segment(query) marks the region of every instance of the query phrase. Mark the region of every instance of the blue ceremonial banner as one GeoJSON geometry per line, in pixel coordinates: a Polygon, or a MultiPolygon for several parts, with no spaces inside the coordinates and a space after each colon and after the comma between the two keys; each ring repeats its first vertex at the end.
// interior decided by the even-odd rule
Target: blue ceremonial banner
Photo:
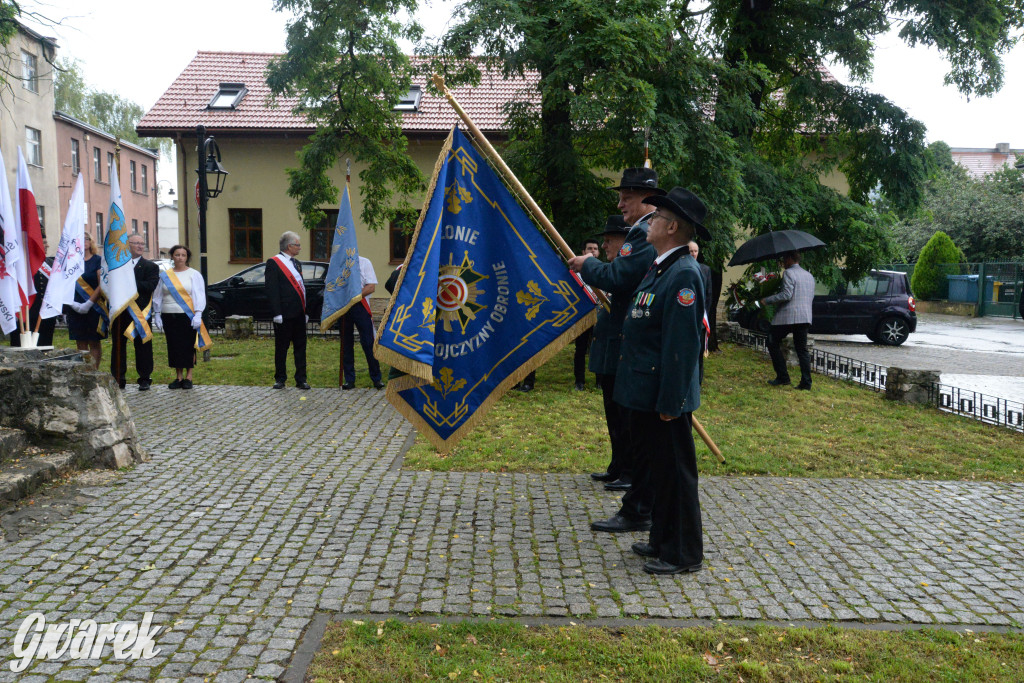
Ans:
{"type": "Polygon", "coordinates": [[[348,186],[347,181],[339,209],[338,218],[334,232],[329,265],[325,280],[324,298],[321,319],[321,331],[326,331],[355,304],[362,300],[362,284],[360,272],[359,254],[348,186]]]}
{"type": "Polygon", "coordinates": [[[378,359],[408,374],[389,381],[386,396],[442,452],[448,452],[480,419],[500,396],[596,321],[596,305],[582,285],[572,277],[566,263],[466,136],[456,128],[445,142],[393,297],[378,329],[374,352],[378,359]]]}

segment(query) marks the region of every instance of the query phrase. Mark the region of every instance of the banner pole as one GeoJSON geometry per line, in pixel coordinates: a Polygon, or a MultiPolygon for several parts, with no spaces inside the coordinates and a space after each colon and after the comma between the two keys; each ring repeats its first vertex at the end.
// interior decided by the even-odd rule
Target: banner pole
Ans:
{"type": "MultiPolygon", "coordinates": [[[[558,232],[539,206],[472,120],[447,88],[443,77],[435,73],[432,78],[433,83],[444,96],[469,129],[472,136],[481,146],[484,153],[513,187],[516,193],[543,228],[556,247],[567,260],[577,256],[558,232]]],[[[606,310],[610,310],[610,303],[602,291],[595,288],[592,290],[606,310]]]]}

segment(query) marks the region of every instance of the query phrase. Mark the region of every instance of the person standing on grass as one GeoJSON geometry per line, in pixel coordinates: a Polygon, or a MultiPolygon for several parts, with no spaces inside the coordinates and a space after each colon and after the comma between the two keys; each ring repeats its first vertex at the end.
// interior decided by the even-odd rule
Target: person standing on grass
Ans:
{"type": "MultiPolygon", "coordinates": [[[[159,280],[159,268],[154,262],[144,258],[145,244],[143,236],[136,233],[128,237],[127,244],[130,252],[137,293],[135,303],[140,311],[146,312],[159,280]]],[[[132,322],[131,313],[126,309],[111,321],[111,343],[117,345],[116,352],[112,349],[111,360],[111,372],[121,389],[126,387],[127,356],[127,339],[124,335],[125,331],[132,322]]],[[[133,335],[138,387],[138,391],[149,391],[152,382],[151,377],[154,365],[152,343],[133,335]]]]}
{"type": "Polygon", "coordinates": [[[623,326],[621,356],[616,373],[615,400],[629,410],[629,431],[639,442],[639,451],[649,454],[651,485],[654,491],[653,512],[649,541],[633,543],[632,551],[649,559],[642,568],[650,574],[674,574],[701,570],[703,561],[703,542],[695,447],[692,432],[692,413],[700,407],[700,382],[699,361],[704,349],[704,288],[700,271],[686,246],[696,233],[707,239],[711,235],[703,225],[707,208],[695,194],[679,186],[662,195],[645,200],[657,209],[649,219],[647,239],[658,255],[634,293],[623,326]]]}
{"type": "Polygon", "coordinates": [[[76,284],[74,302],[65,305],[69,336],[70,340],[75,341],[78,351],[88,351],[94,368],[98,370],[102,359],[102,348],[99,340],[107,338],[108,328],[105,311],[101,318],[101,310],[106,311],[105,304],[101,302],[102,294],[99,279],[102,262],[90,233],[87,230],[84,234],[84,269],[76,284]]]}
{"type": "Polygon", "coordinates": [[[309,391],[306,368],[306,324],[308,320],[306,313],[306,294],[302,274],[302,263],[296,258],[302,248],[300,238],[295,232],[287,231],[281,235],[279,242],[280,253],[266,261],[265,288],[274,325],[275,345],[275,378],[274,389],[283,389],[287,380],[287,356],[289,345],[293,350],[296,387],[309,391]]]}
{"type": "MultiPolygon", "coordinates": [[[[632,293],[643,278],[655,258],[654,248],[646,241],[648,219],[654,209],[645,200],[665,193],[657,187],[657,174],[652,168],[625,168],[620,184],[613,188],[619,195],[618,207],[626,224],[631,226],[614,260],[604,263],[588,254],[575,257],[568,262],[587,285],[606,291],[611,297],[607,334],[611,340],[617,337],[622,328],[632,293]]],[[[614,533],[649,530],[653,493],[647,480],[647,454],[639,452],[635,435],[629,430],[627,421],[619,417],[619,425],[625,434],[622,464],[617,472],[593,473],[591,478],[606,482],[605,489],[626,491],[619,511],[609,519],[591,523],[592,530],[614,533]]],[[[613,379],[621,356],[614,347],[603,352],[602,391],[614,394],[613,379]]],[[[592,355],[592,369],[600,366],[594,363],[595,351],[592,355]]]]}
{"type": "Polygon", "coordinates": [[[344,379],[343,390],[355,389],[354,333],[354,329],[359,329],[360,343],[367,361],[369,374],[374,387],[379,390],[384,387],[380,365],[373,353],[374,330],[370,302],[370,298],[376,288],[377,280],[372,264],[368,258],[360,256],[359,260],[362,289],[362,300],[351,307],[341,320],[341,329],[344,346],[343,363],[344,379]]]}
{"type": "MultiPolygon", "coordinates": [[[[576,391],[583,391],[586,387],[586,363],[587,355],[592,339],[593,328],[588,328],[574,340],[574,379],[576,391]]],[[[600,254],[600,247],[597,238],[588,238],[584,243],[583,253],[597,258],[600,254]]]]}
{"type": "Polygon", "coordinates": [[[789,251],[778,260],[784,269],[781,291],[761,300],[761,305],[782,304],[776,311],[772,321],[767,345],[776,377],[767,383],[773,386],[783,386],[791,383],[786,360],[781,350],[781,341],[792,332],[802,379],[795,389],[810,390],[812,385],[810,357],[807,348],[807,334],[811,323],[815,281],[813,276],[799,265],[801,255],[796,251],[789,251]]]}
{"type": "Polygon", "coordinates": [[[176,379],[167,385],[169,389],[193,389],[193,371],[196,361],[196,350],[197,334],[202,324],[202,314],[206,307],[205,284],[200,272],[188,267],[191,255],[190,249],[182,245],[174,245],[169,252],[174,266],[170,271],[161,271],[159,282],[153,296],[154,328],[165,333],[169,367],[176,370],[176,379]]]}

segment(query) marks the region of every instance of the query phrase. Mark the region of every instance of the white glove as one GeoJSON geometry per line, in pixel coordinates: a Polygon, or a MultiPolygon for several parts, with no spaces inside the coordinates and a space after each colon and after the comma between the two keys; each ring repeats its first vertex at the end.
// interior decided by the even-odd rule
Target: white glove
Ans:
{"type": "Polygon", "coordinates": [[[157,313],[153,315],[151,329],[159,332],[163,332],[163,326],[161,314],[157,313]]]}
{"type": "Polygon", "coordinates": [[[276,324],[282,324],[283,322],[283,316],[281,315],[277,315],[273,317],[273,322],[276,324]]]}
{"type": "Polygon", "coordinates": [[[305,315],[305,321],[308,325],[309,320],[309,316],[307,315],[305,315]]]}
{"type": "Polygon", "coordinates": [[[85,302],[72,302],[70,305],[77,313],[82,314],[87,314],[91,310],[92,306],[92,301],[87,301],[85,302]]]}
{"type": "Polygon", "coordinates": [[[193,330],[197,330],[201,327],[202,321],[202,312],[196,312],[193,316],[191,322],[191,326],[193,330]]]}

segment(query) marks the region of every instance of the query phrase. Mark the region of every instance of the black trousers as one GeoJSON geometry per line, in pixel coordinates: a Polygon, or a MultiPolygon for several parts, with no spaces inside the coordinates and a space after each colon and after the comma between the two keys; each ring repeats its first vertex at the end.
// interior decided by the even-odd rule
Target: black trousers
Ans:
{"type": "Polygon", "coordinates": [[[786,360],[781,350],[781,341],[792,332],[795,349],[798,357],[801,376],[801,384],[810,386],[812,381],[810,357],[807,348],[807,335],[810,324],[796,324],[792,325],[771,325],[768,343],[768,349],[777,379],[786,382],[790,381],[786,360]]]}
{"type": "Polygon", "coordinates": [[[625,428],[625,454],[632,466],[631,488],[623,495],[619,514],[631,520],[650,520],[655,499],[651,469],[652,465],[652,453],[642,434],[636,431],[634,411],[617,404],[621,413],[621,418],[625,428]]]}
{"type": "Polygon", "coordinates": [[[607,427],[611,446],[611,460],[606,471],[617,479],[632,478],[633,465],[632,460],[632,454],[629,449],[629,440],[628,429],[623,408],[613,400],[615,381],[615,375],[597,374],[597,382],[602,391],[602,395],[607,427]]]}
{"type": "Polygon", "coordinates": [[[286,360],[289,346],[293,348],[295,371],[294,379],[297,385],[307,381],[306,366],[306,323],[304,315],[293,318],[285,318],[281,324],[274,323],[275,343],[275,382],[285,382],[287,378],[286,360]]]}
{"type": "Polygon", "coordinates": [[[382,377],[380,365],[373,354],[374,331],[372,318],[360,302],[349,309],[341,320],[344,343],[343,365],[345,382],[350,384],[355,382],[354,348],[354,329],[358,328],[361,346],[367,361],[370,378],[375,384],[381,382],[382,377]]]}
{"type": "MultiPolygon", "coordinates": [[[[126,350],[127,342],[124,332],[132,321],[131,317],[127,312],[123,312],[111,322],[110,337],[112,344],[117,346],[111,351],[111,373],[120,387],[124,388],[126,384],[127,358],[126,350]]],[[[151,377],[154,366],[153,347],[152,342],[143,343],[139,338],[133,338],[135,354],[135,364],[138,375],[138,385],[151,384],[151,377]]]]}
{"type": "Polygon", "coordinates": [[[192,329],[190,316],[185,313],[163,313],[162,318],[168,353],[168,366],[177,369],[188,369],[195,367],[196,353],[195,345],[198,331],[192,329]]]}
{"type": "Polygon", "coordinates": [[[574,382],[581,383],[585,382],[586,376],[586,360],[591,341],[593,328],[591,327],[586,330],[575,339],[574,360],[574,382]]]}
{"type": "Polygon", "coordinates": [[[657,413],[630,411],[630,432],[639,435],[642,450],[650,454],[650,474],[654,497],[650,543],[658,552],[659,558],[674,565],[692,566],[703,561],[702,519],[698,494],[698,477],[692,429],[692,413],[685,413],[675,420],[662,421],[657,413]]]}

